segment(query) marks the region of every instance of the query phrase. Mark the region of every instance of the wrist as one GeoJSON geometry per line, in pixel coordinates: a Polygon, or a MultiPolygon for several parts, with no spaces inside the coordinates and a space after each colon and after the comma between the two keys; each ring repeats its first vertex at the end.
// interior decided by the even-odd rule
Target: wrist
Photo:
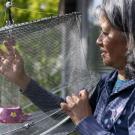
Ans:
{"type": "Polygon", "coordinates": [[[27,87],[31,79],[28,75],[24,75],[19,79],[21,80],[18,80],[16,84],[22,89],[25,91],[25,90],[27,87]]]}
{"type": "Polygon", "coordinates": [[[89,116],[86,116],[80,119],[76,119],[74,122],[74,123],[76,126],[80,123],[89,116]]]}

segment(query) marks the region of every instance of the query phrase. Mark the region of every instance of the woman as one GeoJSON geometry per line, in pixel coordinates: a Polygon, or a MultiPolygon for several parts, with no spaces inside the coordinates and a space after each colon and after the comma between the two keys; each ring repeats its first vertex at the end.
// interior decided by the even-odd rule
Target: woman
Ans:
{"type": "Polygon", "coordinates": [[[28,76],[26,74],[23,67],[23,61],[18,53],[12,47],[7,45],[8,41],[4,42],[8,50],[8,54],[4,54],[1,50],[1,55],[0,70],[3,75],[12,82],[18,85],[22,90],[22,92],[44,111],[57,107],[61,107],[63,111],[64,111],[69,115],[76,126],[76,130],[82,135],[134,135],[135,129],[134,125],[135,115],[135,78],[134,80],[135,74],[135,55],[135,45],[134,41],[135,37],[135,16],[135,0],[104,0],[102,4],[97,9],[98,13],[99,25],[101,28],[101,33],[97,39],[97,43],[101,51],[101,56],[105,65],[113,67],[115,70],[109,74],[101,78],[93,94],[90,99],[86,90],[81,90],[78,95],[67,96],[65,103],[63,99],[43,90],[37,83],[28,76]],[[10,67],[6,66],[10,64],[10,67]]]}

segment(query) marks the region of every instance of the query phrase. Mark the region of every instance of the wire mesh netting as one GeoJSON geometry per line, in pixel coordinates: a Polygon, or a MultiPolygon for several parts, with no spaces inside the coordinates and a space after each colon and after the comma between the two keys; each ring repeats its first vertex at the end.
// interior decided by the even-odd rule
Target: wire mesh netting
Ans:
{"type": "MultiPolygon", "coordinates": [[[[37,82],[48,90],[56,94],[61,95],[64,97],[74,92],[78,92],[80,89],[85,88],[91,91],[98,81],[98,77],[95,73],[89,70],[87,66],[86,56],[85,52],[86,52],[81,43],[81,33],[80,29],[81,23],[81,14],[77,13],[73,13],[66,15],[57,17],[53,17],[49,18],[21,24],[15,24],[10,26],[6,26],[0,29],[0,39],[1,49],[5,50],[3,43],[4,40],[10,37],[14,38],[16,42],[15,47],[20,53],[24,60],[25,68],[28,74],[34,78],[37,82]]],[[[19,88],[1,77],[0,80],[0,92],[1,106],[21,106],[24,112],[32,113],[32,116],[28,122],[17,124],[11,124],[13,125],[5,124],[0,124],[0,133],[3,134],[24,134],[22,135],[28,134],[37,135],[43,133],[48,134],[57,127],[61,125],[70,118],[67,116],[58,109],[52,110],[46,113],[39,112],[38,108],[33,105],[26,97],[22,96],[18,90],[19,88]]],[[[74,129],[74,127],[72,124],[68,124],[68,126],[61,128],[66,135],[74,129]]]]}

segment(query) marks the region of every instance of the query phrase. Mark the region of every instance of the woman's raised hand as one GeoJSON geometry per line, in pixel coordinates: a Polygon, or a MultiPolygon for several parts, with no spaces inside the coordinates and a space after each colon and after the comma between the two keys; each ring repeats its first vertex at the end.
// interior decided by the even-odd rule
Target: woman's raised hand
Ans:
{"type": "Polygon", "coordinates": [[[6,49],[6,51],[5,51],[1,49],[0,50],[0,73],[4,76],[11,82],[14,83],[23,89],[25,89],[30,80],[30,79],[26,74],[24,68],[24,63],[22,58],[18,52],[14,47],[12,44],[13,42],[9,41],[11,40],[7,40],[2,43],[5,45],[6,49]]]}

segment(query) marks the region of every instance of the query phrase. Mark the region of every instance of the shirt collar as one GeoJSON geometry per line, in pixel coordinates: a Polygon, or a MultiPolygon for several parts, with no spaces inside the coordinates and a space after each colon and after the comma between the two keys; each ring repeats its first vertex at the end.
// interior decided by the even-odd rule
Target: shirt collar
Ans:
{"type": "MultiPolygon", "coordinates": [[[[114,72],[113,70],[107,78],[106,81],[107,85],[107,89],[108,93],[112,93],[112,90],[117,79],[118,74],[118,70],[114,70],[114,72]]],[[[123,84],[123,88],[122,86],[120,90],[118,93],[124,90],[126,90],[124,89],[130,86],[133,87],[135,84],[135,79],[131,79],[133,80],[129,80],[124,86],[123,84]]]]}

